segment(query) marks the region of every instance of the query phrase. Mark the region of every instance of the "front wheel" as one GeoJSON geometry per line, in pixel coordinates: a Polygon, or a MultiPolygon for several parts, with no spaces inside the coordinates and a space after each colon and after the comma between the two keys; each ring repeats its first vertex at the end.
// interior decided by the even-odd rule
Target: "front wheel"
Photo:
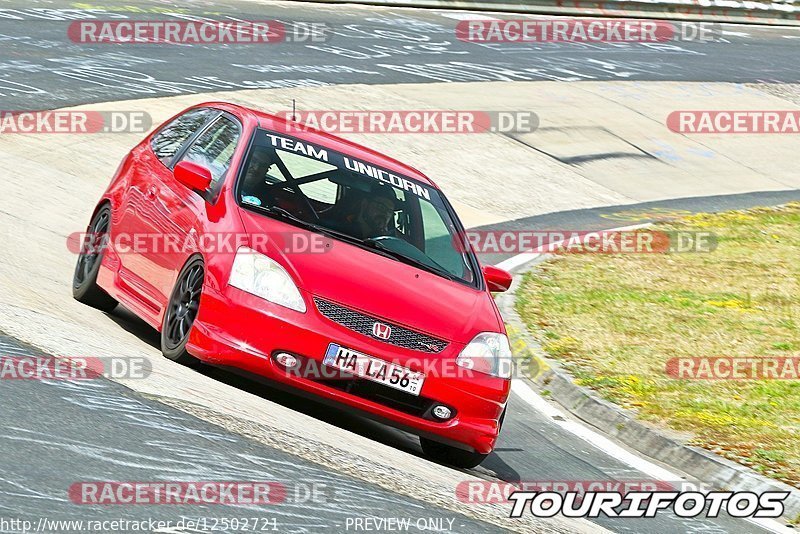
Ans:
{"type": "Polygon", "coordinates": [[[420,437],[420,444],[425,455],[436,461],[456,467],[463,468],[473,468],[477,466],[487,458],[489,454],[482,454],[461,449],[447,445],[425,438],[420,437]]]}
{"type": "Polygon", "coordinates": [[[197,257],[188,262],[181,270],[164,314],[161,332],[161,349],[164,356],[179,363],[192,366],[200,362],[186,351],[186,347],[192,326],[198,312],[205,274],[203,260],[197,257]]]}
{"type": "Polygon", "coordinates": [[[111,220],[111,209],[107,204],[96,213],[91,222],[81,247],[73,277],[72,292],[75,299],[82,303],[106,312],[110,312],[119,304],[96,283],[100,265],[107,246],[111,220]]]}

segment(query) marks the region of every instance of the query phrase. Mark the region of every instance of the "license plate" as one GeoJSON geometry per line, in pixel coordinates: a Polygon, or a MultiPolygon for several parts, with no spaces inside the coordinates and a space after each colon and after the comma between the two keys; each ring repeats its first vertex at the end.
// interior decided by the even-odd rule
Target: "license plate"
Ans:
{"type": "Polygon", "coordinates": [[[323,362],[327,365],[342,370],[359,377],[363,378],[418,396],[420,392],[425,379],[423,374],[390,362],[383,360],[331,343],[327,350],[323,362]]]}

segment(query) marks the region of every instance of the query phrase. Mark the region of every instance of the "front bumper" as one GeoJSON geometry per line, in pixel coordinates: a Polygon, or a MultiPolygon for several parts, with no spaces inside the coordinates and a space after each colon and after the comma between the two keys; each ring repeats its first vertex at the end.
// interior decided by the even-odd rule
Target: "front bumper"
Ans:
{"type": "Polygon", "coordinates": [[[441,353],[433,354],[397,347],[358,333],[331,320],[319,313],[310,294],[303,294],[308,308],[305,313],[294,312],[229,286],[217,291],[206,289],[186,348],[190,353],[209,363],[234,367],[256,374],[358,411],[367,416],[440,442],[485,454],[493,450],[499,431],[499,420],[510,391],[510,381],[478,373],[465,375],[452,363],[464,345],[452,343],[441,353]],[[333,343],[425,373],[426,379],[418,397],[367,380],[350,377],[331,378],[331,373],[318,373],[328,369],[322,363],[327,347],[333,343]],[[280,351],[295,355],[305,365],[310,363],[312,372],[289,372],[272,357],[280,351]],[[441,422],[431,415],[432,406],[443,403],[455,413],[450,419],[441,422]]]}

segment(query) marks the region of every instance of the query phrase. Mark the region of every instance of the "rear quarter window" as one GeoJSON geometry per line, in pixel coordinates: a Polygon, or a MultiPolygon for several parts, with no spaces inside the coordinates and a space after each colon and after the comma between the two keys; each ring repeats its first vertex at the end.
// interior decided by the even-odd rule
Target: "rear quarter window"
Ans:
{"type": "Polygon", "coordinates": [[[217,111],[207,108],[192,110],[178,117],[161,129],[151,140],[151,148],[163,164],[169,166],[175,155],[185,142],[199,129],[205,125],[209,118],[218,113],[217,111]]]}
{"type": "Polygon", "coordinates": [[[237,123],[222,114],[193,142],[182,158],[184,160],[199,164],[207,168],[212,174],[211,190],[215,188],[220,179],[227,173],[242,130],[237,123]]]}

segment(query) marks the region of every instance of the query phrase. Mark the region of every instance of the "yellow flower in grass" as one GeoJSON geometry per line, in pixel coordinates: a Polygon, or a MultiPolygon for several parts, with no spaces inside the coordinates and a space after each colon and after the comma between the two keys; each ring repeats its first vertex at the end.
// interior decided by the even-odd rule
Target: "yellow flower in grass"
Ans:
{"type": "Polygon", "coordinates": [[[743,311],[751,310],[752,308],[748,307],[743,301],[736,299],[728,299],[726,300],[714,300],[706,301],[705,304],[713,307],[733,309],[737,309],[743,311]]]}

